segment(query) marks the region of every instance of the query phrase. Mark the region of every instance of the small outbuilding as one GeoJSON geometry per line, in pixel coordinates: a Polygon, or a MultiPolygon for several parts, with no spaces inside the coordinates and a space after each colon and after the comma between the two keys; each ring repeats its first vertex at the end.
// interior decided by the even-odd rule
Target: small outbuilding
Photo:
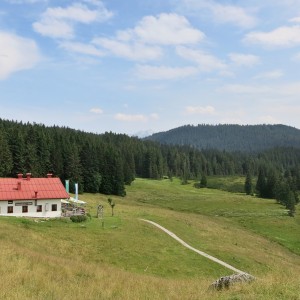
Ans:
{"type": "Polygon", "coordinates": [[[32,178],[31,173],[27,173],[25,178],[22,174],[18,174],[18,178],[0,178],[0,216],[20,216],[50,218],[61,217],[61,200],[68,200],[70,197],[60,179],[52,177],[52,174],[47,174],[47,178],[32,178]]]}

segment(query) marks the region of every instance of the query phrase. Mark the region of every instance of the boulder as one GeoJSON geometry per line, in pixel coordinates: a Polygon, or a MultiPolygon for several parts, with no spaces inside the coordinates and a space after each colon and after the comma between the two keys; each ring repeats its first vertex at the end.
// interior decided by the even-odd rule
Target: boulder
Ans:
{"type": "Polygon", "coordinates": [[[240,273],[242,274],[235,274],[228,276],[222,277],[211,284],[210,288],[218,290],[227,289],[232,285],[235,283],[248,282],[255,280],[255,277],[249,274],[245,273],[240,273]]]}

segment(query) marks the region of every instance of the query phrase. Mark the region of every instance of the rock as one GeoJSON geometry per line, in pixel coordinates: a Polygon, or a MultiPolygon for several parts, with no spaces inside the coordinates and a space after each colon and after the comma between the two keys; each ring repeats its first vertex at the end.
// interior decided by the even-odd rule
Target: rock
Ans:
{"type": "Polygon", "coordinates": [[[240,273],[242,274],[235,274],[228,276],[222,277],[211,284],[210,288],[218,290],[221,290],[225,288],[228,289],[232,284],[240,282],[250,282],[256,279],[255,278],[255,277],[249,274],[245,273],[240,273]]]}

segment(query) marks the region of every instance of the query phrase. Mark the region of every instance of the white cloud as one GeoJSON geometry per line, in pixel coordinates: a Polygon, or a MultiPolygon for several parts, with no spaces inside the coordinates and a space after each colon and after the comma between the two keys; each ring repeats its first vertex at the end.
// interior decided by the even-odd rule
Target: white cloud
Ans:
{"type": "Polygon", "coordinates": [[[126,33],[133,38],[149,44],[171,45],[194,44],[200,42],[205,37],[204,33],[199,30],[192,27],[187,19],[183,16],[176,14],[166,14],[164,13],[157,16],[147,16],[142,19],[135,28],[124,33],[126,33]]]}
{"type": "Polygon", "coordinates": [[[198,65],[200,70],[208,72],[216,70],[222,70],[226,69],[226,64],[225,64],[220,60],[212,55],[199,50],[190,49],[186,47],[180,46],[182,47],[177,47],[176,51],[178,55],[185,59],[189,60],[197,64],[198,65]]]}
{"type": "Polygon", "coordinates": [[[253,78],[255,79],[276,79],[280,78],[284,75],[282,71],[280,70],[274,70],[272,71],[266,72],[259,74],[258,75],[253,78]]]}
{"type": "Polygon", "coordinates": [[[92,45],[79,43],[73,42],[62,42],[61,44],[60,42],[60,47],[68,51],[86,55],[98,56],[99,57],[104,56],[104,53],[92,45]]]}
{"type": "Polygon", "coordinates": [[[60,19],[78,22],[86,24],[89,24],[96,21],[103,21],[109,19],[111,16],[111,12],[110,14],[107,10],[101,11],[95,10],[91,10],[86,6],[82,4],[78,3],[74,3],[74,4],[68,7],[64,8],[60,7],[50,8],[49,7],[43,15],[43,18],[56,19],[60,20],[60,19]]]}
{"type": "Polygon", "coordinates": [[[197,114],[206,115],[210,115],[215,113],[215,108],[211,106],[204,106],[206,107],[198,106],[188,106],[185,108],[185,112],[188,114],[197,114]]]}
{"type": "Polygon", "coordinates": [[[100,108],[91,108],[90,111],[91,113],[98,114],[102,114],[103,112],[104,111],[100,108]]]}
{"type": "Polygon", "coordinates": [[[134,115],[118,113],[114,117],[116,120],[128,122],[145,122],[149,119],[144,115],[140,114],[136,114],[134,115]]]}
{"type": "Polygon", "coordinates": [[[181,0],[178,9],[180,11],[199,16],[200,15],[207,16],[215,22],[221,24],[228,23],[244,28],[251,28],[257,24],[257,19],[253,16],[244,8],[240,6],[235,5],[221,4],[216,1],[208,0],[181,0]]]}
{"type": "Polygon", "coordinates": [[[0,32],[0,46],[1,44],[0,53],[0,80],[6,79],[12,74],[19,71],[33,68],[41,59],[38,47],[34,41],[26,38],[21,37],[17,35],[5,32],[0,32]]]}
{"type": "Polygon", "coordinates": [[[224,5],[216,3],[212,3],[209,7],[213,15],[215,21],[219,23],[232,23],[236,25],[244,28],[248,28],[253,27],[257,23],[256,18],[250,15],[241,7],[230,5],[224,5]]]}
{"type": "Polygon", "coordinates": [[[152,46],[148,46],[141,43],[125,43],[121,41],[105,38],[95,38],[92,43],[101,47],[107,50],[112,54],[116,56],[125,58],[131,60],[142,61],[151,60],[155,60],[161,57],[163,53],[160,47],[152,46]]]}
{"type": "Polygon", "coordinates": [[[194,67],[181,67],[183,68],[177,67],[156,66],[144,65],[138,65],[136,68],[137,75],[141,78],[143,79],[156,80],[163,80],[180,79],[194,75],[198,73],[198,69],[194,67]]]}
{"type": "Polygon", "coordinates": [[[67,22],[54,19],[44,19],[40,22],[37,22],[33,23],[33,29],[37,32],[44,36],[50,37],[53,38],[61,38],[66,39],[73,38],[74,34],[73,26],[67,22]]]}
{"type": "Polygon", "coordinates": [[[108,11],[103,5],[100,5],[101,1],[96,9],[91,9],[87,6],[83,4],[79,3],[75,3],[65,8],[61,7],[48,8],[41,16],[40,21],[33,23],[34,30],[42,35],[54,38],[72,38],[74,35],[74,26],[76,23],[89,24],[96,22],[103,22],[109,19],[113,16],[112,12],[108,11]]]}
{"type": "Polygon", "coordinates": [[[147,16],[141,19],[135,27],[127,30],[117,31],[114,38],[95,38],[92,42],[108,51],[108,54],[112,54],[116,56],[126,58],[131,60],[140,61],[157,60],[163,56],[163,50],[161,46],[191,44],[195,44],[201,41],[205,35],[200,30],[194,29],[185,17],[175,14],[161,14],[157,16],[147,16]]]}
{"type": "Polygon", "coordinates": [[[260,64],[260,58],[257,56],[249,54],[231,53],[228,56],[233,63],[239,66],[245,66],[250,67],[258,64],[259,62],[260,64]]]}
{"type": "Polygon", "coordinates": [[[246,35],[243,42],[254,44],[256,44],[267,47],[289,47],[296,46],[300,45],[300,26],[294,25],[296,26],[283,26],[269,32],[251,32],[246,35]]]}

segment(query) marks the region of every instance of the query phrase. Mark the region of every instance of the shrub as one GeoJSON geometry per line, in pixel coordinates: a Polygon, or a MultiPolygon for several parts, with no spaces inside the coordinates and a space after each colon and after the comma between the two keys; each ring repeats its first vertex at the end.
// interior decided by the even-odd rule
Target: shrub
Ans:
{"type": "Polygon", "coordinates": [[[71,216],[70,218],[72,222],[78,223],[83,222],[87,220],[87,217],[84,215],[74,215],[76,216],[71,216]]]}
{"type": "Polygon", "coordinates": [[[201,186],[199,182],[195,183],[194,182],[194,187],[198,189],[202,187],[201,186]]]}

